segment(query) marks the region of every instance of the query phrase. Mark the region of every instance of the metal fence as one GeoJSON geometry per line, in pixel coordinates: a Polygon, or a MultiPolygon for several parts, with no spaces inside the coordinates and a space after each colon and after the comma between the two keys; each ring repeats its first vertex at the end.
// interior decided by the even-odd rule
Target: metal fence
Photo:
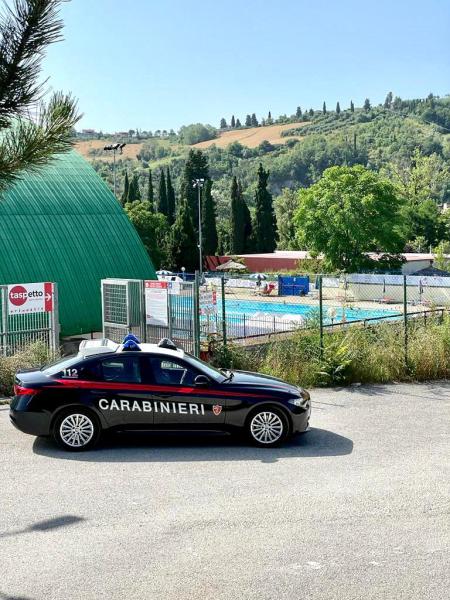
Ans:
{"type": "Polygon", "coordinates": [[[119,343],[128,332],[134,333],[143,342],[157,343],[161,338],[168,337],[188,352],[199,354],[199,336],[198,321],[195,317],[197,304],[197,294],[198,286],[195,281],[179,283],[175,286],[171,282],[167,282],[166,292],[163,297],[168,318],[158,323],[150,316],[146,299],[146,282],[141,280],[119,279],[106,279],[101,282],[103,326],[103,336],[119,343]]]}
{"type": "Polygon", "coordinates": [[[262,343],[285,336],[297,330],[318,327],[322,338],[325,331],[357,325],[371,325],[386,322],[405,322],[443,314],[450,306],[450,278],[352,274],[340,276],[321,276],[292,278],[293,282],[280,277],[230,276],[207,276],[201,283],[197,277],[192,281],[180,280],[152,285],[167,285],[167,293],[164,297],[163,308],[168,313],[166,322],[152,322],[152,301],[147,299],[147,312],[145,282],[132,280],[104,280],[102,284],[104,335],[119,342],[129,330],[135,333],[143,340],[156,342],[163,337],[170,337],[185,349],[196,354],[212,339],[225,342],[232,341],[244,344],[262,343]]]}
{"type": "MultiPolygon", "coordinates": [[[[0,355],[9,356],[24,350],[32,343],[39,341],[45,343],[52,354],[56,354],[59,349],[59,318],[57,284],[47,284],[51,287],[51,310],[43,310],[26,312],[27,308],[23,305],[23,312],[16,314],[12,313],[9,299],[8,290],[13,286],[0,285],[0,355]]],[[[28,284],[18,284],[17,286],[24,290],[28,284]]]]}

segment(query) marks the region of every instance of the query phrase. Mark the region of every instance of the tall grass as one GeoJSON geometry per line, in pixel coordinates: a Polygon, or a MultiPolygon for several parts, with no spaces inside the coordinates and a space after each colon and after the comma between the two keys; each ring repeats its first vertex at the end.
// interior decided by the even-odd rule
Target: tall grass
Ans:
{"type": "Polygon", "coordinates": [[[14,381],[16,372],[23,369],[37,368],[50,361],[52,357],[47,345],[42,341],[38,341],[29,345],[26,349],[11,356],[5,357],[0,357],[0,395],[12,395],[13,391],[14,381]]]}
{"type": "MultiPolygon", "coordinates": [[[[294,384],[307,387],[329,385],[344,385],[354,383],[383,383],[395,381],[419,381],[450,378],[450,318],[446,315],[442,320],[430,319],[426,325],[422,322],[411,322],[408,326],[408,350],[405,356],[405,337],[402,323],[387,323],[365,328],[354,327],[324,334],[324,350],[321,354],[319,333],[317,329],[300,330],[288,339],[273,342],[266,347],[266,351],[255,354],[231,347],[227,348],[227,367],[248,368],[281,378],[294,384]]],[[[224,356],[216,356],[216,364],[219,364],[224,356]]]]}

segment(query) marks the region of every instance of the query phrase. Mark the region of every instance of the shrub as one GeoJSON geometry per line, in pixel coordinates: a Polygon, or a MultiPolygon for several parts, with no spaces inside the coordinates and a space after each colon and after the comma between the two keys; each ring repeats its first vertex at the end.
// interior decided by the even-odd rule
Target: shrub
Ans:
{"type": "Polygon", "coordinates": [[[25,349],[11,356],[5,357],[0,357],[0,393],[9,396],[13,394],[14,381],[16,372],[20,370],[40,367],[44,364],[48,363],[52,357],[47,345],[42,341],[38,341],[31,344],[25,349]]]}

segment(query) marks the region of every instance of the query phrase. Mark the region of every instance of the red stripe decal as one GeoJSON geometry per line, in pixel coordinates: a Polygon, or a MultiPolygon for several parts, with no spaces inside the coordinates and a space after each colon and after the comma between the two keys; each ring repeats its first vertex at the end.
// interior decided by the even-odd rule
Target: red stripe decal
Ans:
{"type": "Polygon", "coordinates": [[[192,395],[223,396],[228,397],[243,397],[266,398],[271,398],[274,396],[254,393],[231,391],[204,389],[196,387],[161,385],[144,384],[105,382],[96,382],[80,380],[56,379],[55,381],[64,386],[79,389],[117,390],[149,392],[166,392],[180,393],[192,395]]]}

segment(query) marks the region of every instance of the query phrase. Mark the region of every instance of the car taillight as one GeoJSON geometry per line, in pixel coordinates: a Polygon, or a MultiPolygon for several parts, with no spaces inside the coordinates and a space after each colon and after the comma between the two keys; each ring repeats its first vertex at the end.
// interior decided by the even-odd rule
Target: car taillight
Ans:
{"type": "Polygon", "coordinates": [[[18,384],[17,384],[15,385],[14,386],[14,395],[16,396],[29,395],[33,395],[38,393],[38,390],[32,388],[28,388],[18,384]]]}

